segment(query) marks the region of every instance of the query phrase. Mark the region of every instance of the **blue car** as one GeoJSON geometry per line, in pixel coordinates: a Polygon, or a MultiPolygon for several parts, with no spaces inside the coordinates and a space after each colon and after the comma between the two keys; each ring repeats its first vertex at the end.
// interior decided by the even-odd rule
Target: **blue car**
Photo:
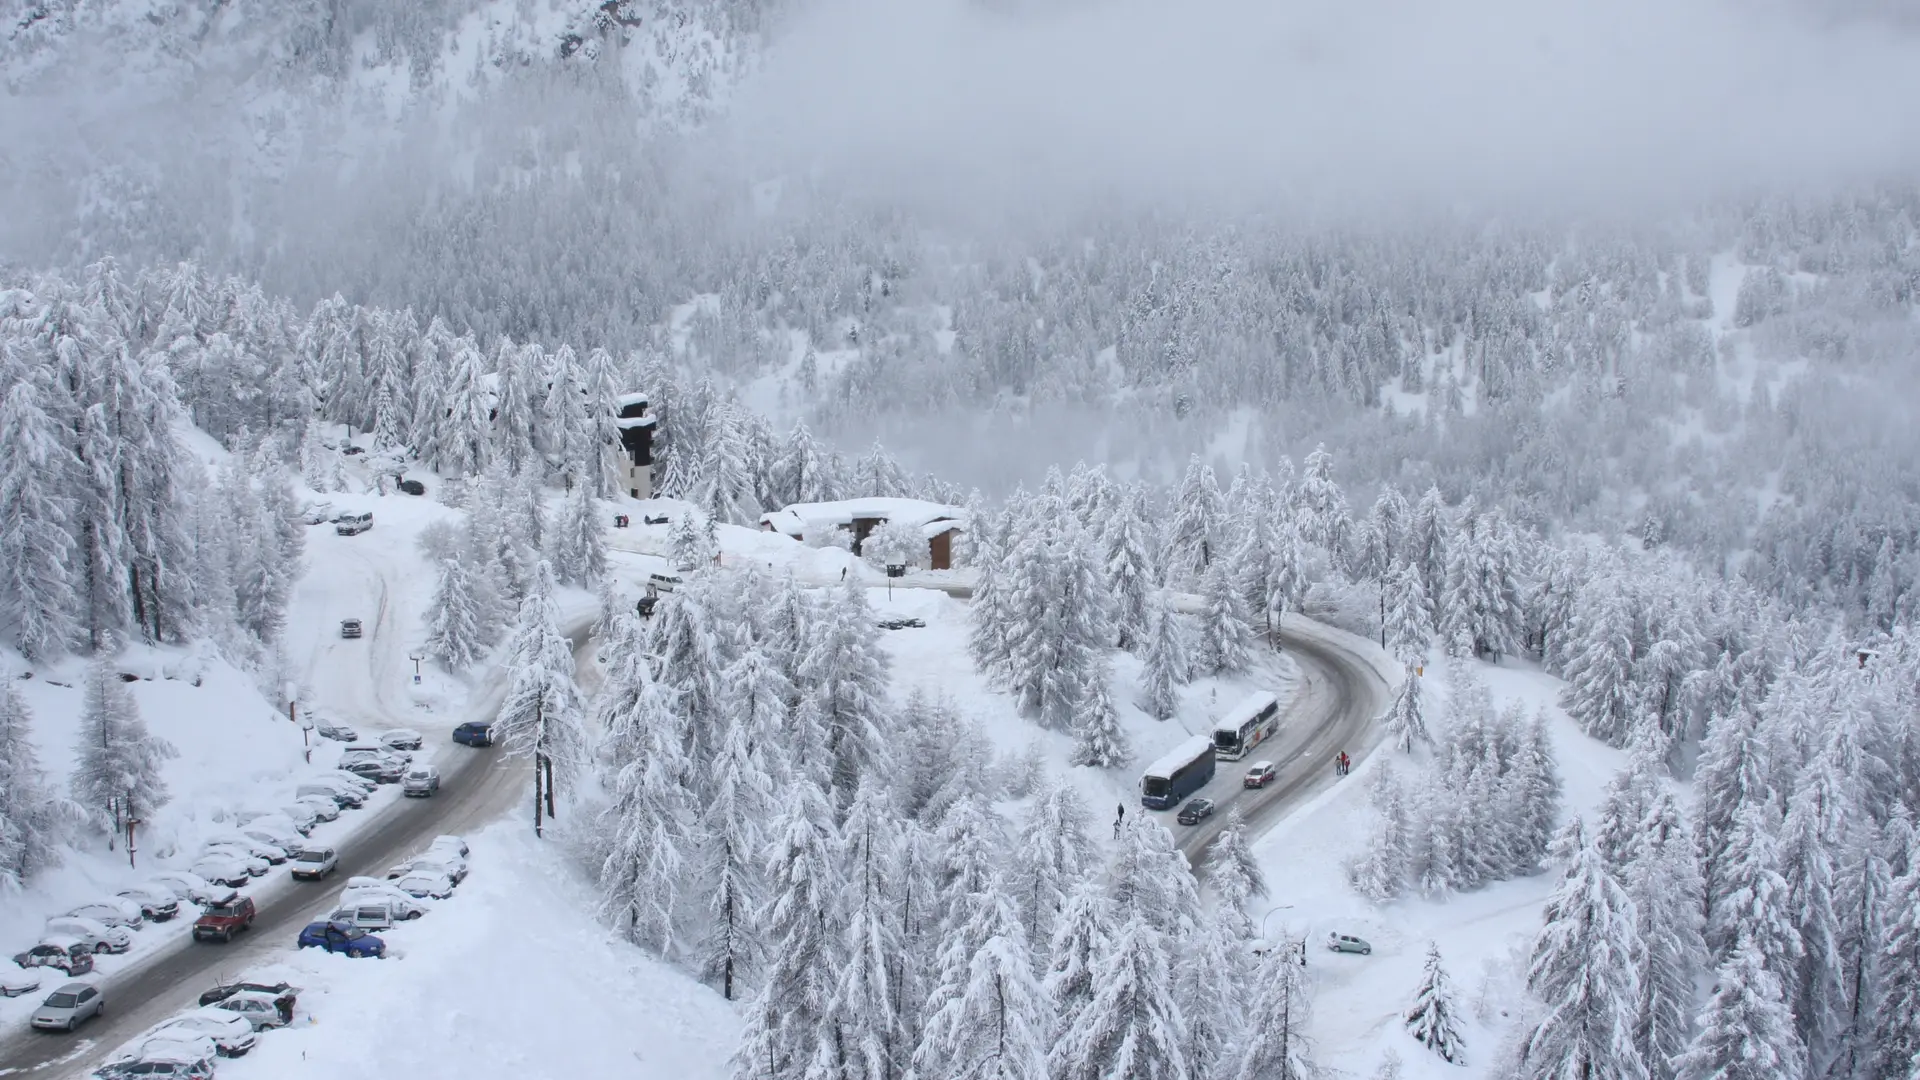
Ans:
{"type": "Polygon", "coordinates": [[[452,737],[455,743],[478,747],[492,746],[493,742],[490,725],[482,722],[468,722],[461,724],[454,729],[452,737]]]}
{"type": "Polygon", "coordinates": [[[384,941],[379,937],[346,923],[322,921],[309,924],[299,934],[297,943],[300,948],[317,947],[332,953],[341,953],[351,958],[384,957],[386,949],[384,941]]]}

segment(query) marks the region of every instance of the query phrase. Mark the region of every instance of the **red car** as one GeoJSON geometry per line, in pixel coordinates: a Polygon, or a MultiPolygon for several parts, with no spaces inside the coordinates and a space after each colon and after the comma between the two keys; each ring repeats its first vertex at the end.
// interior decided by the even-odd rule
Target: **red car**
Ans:
{"type": "Polygon", "coordinates": [[[249,897],[233,894],[206,905],[193,927],[194,940],[210,940],[231,941],[235,934],[251,927],[256,914],[254,901],[249,897]]]}
{"type": "Polygon", "coordinates": [[[1254,789],[1263,788],[1272,782],[1277,776],[1277,770],[1273,763],[1265,761],[1259,761],[1250,765],[1243,777],[1243,787],[1254,789]]]}

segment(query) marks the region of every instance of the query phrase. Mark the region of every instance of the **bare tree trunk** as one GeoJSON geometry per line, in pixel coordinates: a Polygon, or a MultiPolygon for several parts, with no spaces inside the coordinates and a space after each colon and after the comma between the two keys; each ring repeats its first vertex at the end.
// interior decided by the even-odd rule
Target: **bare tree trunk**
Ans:
{"type": "Polygon", "coordinates": [[[543,837],[543,817],[542,774],[540,769],[536,763],[533,806],[534,812],[534,826],[537,838],[543,837]]]}
{"type": "Polygon", "coordinates": [[[557,819],[557,814],[555,806],[555,798],[552,760],[550,755],[542,755],[540,767],[544,773],[544,788],[546,804],[546,814],[549,819],[557,819]]]}

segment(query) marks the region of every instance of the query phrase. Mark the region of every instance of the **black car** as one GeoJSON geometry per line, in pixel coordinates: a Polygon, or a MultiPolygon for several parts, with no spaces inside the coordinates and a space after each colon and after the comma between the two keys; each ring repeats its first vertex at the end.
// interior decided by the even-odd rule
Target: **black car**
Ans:
{"type": "Polygon", "coordinates": [[[250,992],[271,995],[277,999],[284,998],[290,1006],[294,1002],[297,989],[286,983],[267,984],[243,981],[232,984],[224,984],[216,986],[202,993],[198,1000],[199,1005],[204,1006],[216,1004],[240,992],[250,992]]]}
{"type": "Polygon", "coordinates": [[[1177,817],[1178,823],[1182,825],[1195,825],[1211,816],[1217,806],[1211,799],[1197,798],[1188,803],[1180,812],[1177,817]]]}

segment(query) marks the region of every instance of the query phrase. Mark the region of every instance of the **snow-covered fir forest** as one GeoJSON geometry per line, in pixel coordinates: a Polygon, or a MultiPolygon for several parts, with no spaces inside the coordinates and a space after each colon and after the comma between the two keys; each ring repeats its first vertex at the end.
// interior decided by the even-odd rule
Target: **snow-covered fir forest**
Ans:
{"type": "MultiPolygon", "coordinates": [[[[1907,1080],[1920,1069],[1920,508],[1920,173],[1887,169],[1828,183],[1744,183],[1625,213],[1562,205],[1375,219],[1094,205],[1041,223],[1010,207],[990,225],[806,171],[742,165],[720,130],[802,19],[799,3],[475,3],[225,6],[16,3],[0,54],[8,98],[55,110],[125,59],[125,109],[92,100],[76,146],[23,119],[2,130],[45,154],[0,153],[0,190],[28,209],[0,225],[0,660],[8,675],[85,665],[78,714],[37,717],[10,677],[0,692],[0,885],[13,895],[167,805],[173,745],[149,731],[114,662],[129,645],[210,650],[272,695],[291,680],[288,613],[305,570],[305,492],[393,495],[409,473],[450,513],[416,537],[435,576],[422,657],[455,679],[502,673],[501,752],[532,763],[530,817],[591,890],[605,931],[703,984],[741,1018],[738,1044],[712,1047],[733,1080],[1281,1080],[1468,1067],[1499,1080],[1907,1080]],[[1514,995],[1482,1018],[1436,942],[1388,1029],[1431,1062],[1335,1060],[1315,1039],[1316,970],[1264,924],[1289,898],[1254,852],[1263,828],[1234,816],[1195,861],[1144,811],[1107,827],[1080,777],[1130,786],[1159,749],[1136,745],[1135,711],[1172,730],[1198,683],[1271,670],[1282,622],[1305,616],[1380,644],[1396,676],[1364,787],[1365,841],[1339,867],[1357,904],[1390,913],[1537,880],[1514,995]],[[863,583],[805,583],[789,569],[721,558],[721,533],[791,504],[904,497],[962,507],[968,663],[1033,731],[1071,745],[1063,766],[1000,744],[948,696],[898,681],[863,583]],[[656,494],[674,506],[669,559],[683,579],[642,619],[614,581],[605,531],[623,496],[612,455],[621,396],[648,396],[656,494]],[[1614,750],[1623,763],[1595,806],[1569,806],[1569,766],[1614,750]],[[1494,699],[1484,671],[1554,679],[1553,703],[1494,699]],[[562,601],[591,596],[594,674],[585,679],[562,601]],[[33,750],[40,723],[85,733],[71,771],[33,750]],[[202,125],[192,149],[136,130],[173,109],[202,125]],[[237,89],[258,95],[252,113],[208,104],[237,89]]],[[[882,528],[865,559],[922,568],[921,534],[882,528]]],[[[1908,34],[1902,13],[1863,3],[1827,16],[1908,34]]]]}

